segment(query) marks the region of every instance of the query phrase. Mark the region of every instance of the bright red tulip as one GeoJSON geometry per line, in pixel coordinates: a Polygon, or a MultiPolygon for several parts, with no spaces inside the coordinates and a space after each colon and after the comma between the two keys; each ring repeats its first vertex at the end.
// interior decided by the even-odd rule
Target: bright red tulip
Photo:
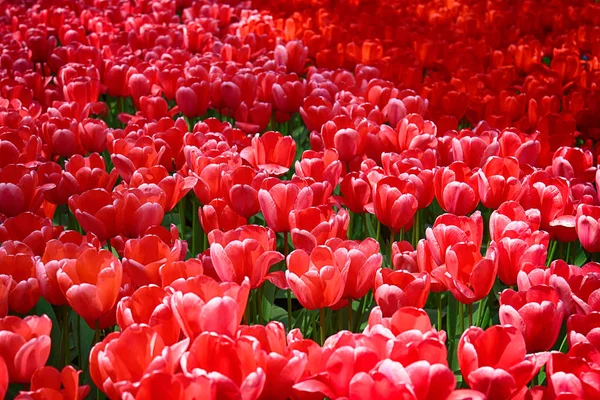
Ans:
{"type": "Polygon", "coordinates": [[[412,273],[401,270],[395,271],[385,268],[378,271],[375,278],[374,289],[374,297],[377,304],[385,317],[391,317],[399,308],[408,306],[419,308],[424,307],[430,290],[430,278],[429,274],[423,272],[419,273],[412,273]]]}
{"type": "Polygon", "coordinates": [[[578,237],[584,249],[590,252],[600,252],[600,207],[596,206],[592,206],[581,203],[577,209],[576,220],[576,229],[578,237]]]}
{"type": "Polygon", "coordinates": [[[172,175],[161,165],[157,165],[150,168],[140,168],[133,173],[129,182],[129,187],[134,188],[138,188],[143,190],[152,184],[158,186],[164,193],[166,197],[166,201],[164,209],[165,212],[170,212],[188,192],[193,189],[197,182],[196,178],[192,176],[183,177],[179,172],[172,175]]]}
{"type": "Polygon", "coordinates": [[[174,246],[170,246],[155,235],[146,235],[139,239],[131,239],[126,242],[122,262],[124,272],[130,277],[132,284],[136,287],[150,284],[161,285],[160,269],[166,264],[176,261],[183,261],[187,250],[187,242],[179,240],[175,242],[174,246]]]}
{"type": "Polygon", "coordinates": [[[54,227],[50,218],[43,218],[30,212],[26,212],[14,217],[6,219],[0,226],[0,242],[11,240],[22,242],[32,250],[35,255],[42,255],[48,241],[56,237],[58,232],[59,234],[63,227],[54,227]]]}
{"type": "Polygon", "coordinates": [[[523,229],[532,231],[536,231],[540,228],[541,216],[539,209],[524,210],[522,206],[518,203],[513,201],[509,201],[504,203],[496,210],[492,212],[489,222],[490,234],[491,241],[497,241],[501,239],[505,230],[512,231],[517,231],[523,229]]]}
{"type": "Polygon", "coordinates": [[[521,188],[519,163],[517,159],[512,157],[501,158],[499,157],[490,157],[485,164],[477,174],[478,182],[478,191],[483,205],[488,208],[497,209],[503,202],[517,199],[521,188]]]}
{"type": "Polygon", "coordinates": [[[8,304],[11,311],[21,314],[26,314],[36,305],[41,295],[40,289],[36,275],[35,268],[36,263],[33,252],[27,246],[22,243],[14,241],[5,241],[0,248],[0,278],[9,285],[3,285],[8,293],[8,304]]]}
{"type": "Polygon", "coordinates": [[[148,286],[143,286],[138,289],[130,296],[125,297],[120,300],[117,306],[116,318],[119,326],[122,331],[135,324],[147,324],[160,335],[166,345],[172,345],[179,341],[181,329],[176,319],[168,301],[169,297],[168,292],[157,286],[152,285],[148,286]]]}
{"type": "Polygon", "coordinates": [[[112,194],[103,189],[94,189],[86,192],[81,195],[73,195],[69,200],[69,208],[83,228],[86,232],[90,232],[97,236],[102,241],[116,236],[119,232],[115,200],[112,194]]]}
{"type": "Polygon", "coordinates": [[[249,279],[245,279],[241,285],[230,282],[219,283],[207,276],[198,276],[192,278],[175,280],[170,286],[173,291],[170,300],[171,308],[185,336],[193,339],[203,332],[214,332],[234,337],[245,311],[250,288],[249,279]]]}
{"type": "Polygon", "coordinates": [[[558,338],[564,315],[564,306],[557,293],[551,286],[539,285],[531,288],[524,292],[516,292],[511,289],[507,289],[502,292],[500,298],[500,308],[499,313],[500,323],[506,325],[512,325],[518,328],[523,335],[528,353],[550,350],[558,338]]]}
{"type": "Polygon", "coordinates": [[[243,159],[256,169],[264,170],[271,175],[283,175],[288,171],[292,163],[296,153],[296,144],[291,136],[283,136],[280,132],[269,131],[261,135],[257,134],[252,140],[252,145],[243,149],[240,154],[243,159]]]}
{"type": "Polygon", "coordinates": [[[295,249],[302,249],[310,253],[316,246],[325,244],[328,239],[337,237],[345,240],[349,222],[349,217],[346,209],[340,209],[337,213],[329,206],[321,206],[317,207],[310,207],[300,210],[291,210],[289,217],[289,222],[291,229],[291,238],[295,249]]]}
{"type": "Polygon", "coordinates": [[[116,216],[116,220],[122,234],[126,237],[133,238],[138,237],[145,233],[151,227],[161,225],[164,215],[164,209],[166,205],[166,194],[157,186],[149,185],[145,187],[133,188],[114,193],[114,205],[116,216]]]}
{"type": "Polygon", "coordinates": [[[368,211],[364,207],[371,203],[372,203],[372,187],[367,177],[357,171],[346,174],[341,183],[340,188],[342,196],[341,201],[346,206],[354,213],[364,213],[368,211]]]}
{"type": "Polygon", "coordinates": [[[39,185],[38,176],[35,170],[31,170],[25,166],[20,164],[13,164],[5,167],[0,170],[0,196],[3,200],[0,205],[0,213],[6,217],[14,217],[26,211],[37,212],[41,205],[44,198],[44,191],[51,189],[53,184],[39,185]]]}
{"type": "Polygon", "coordinates": [[[48,399],[53,398],[69,400],[83,400],[89,392],[90,388],[88,385],[79,386],[79,376],[82,371],[76,371],[72,366],[67,366],[61,371],[49,366],[39,368],[32,376],[31,381],[30,390],[26,392],[22,392],[15,398],[20,400],[39,399],[48,399]]]}
{"type": "Polygon", "coordinates": [[[262,187],[259,191],[258,197],[261,209],[265,217],[267,225],[277,233],[282,232],[289,232],[291,229],[289,222],[289,215],[292,210],[300,210],[308,207],[312,205],[313,197],[313,193],[311,189],[307,187],[300,187],[296,184],[292,182],[283,182],[277,183],[265,180],[262,187]],[[276,183],[271,186],[271,182],[276,183]]]}
{"type": "Polygon", "coordinates": [[[255,225],[246,225],[239,228],[225,232],[218,230],[211,231],[208,236],[211,259],[216,273],[223,282],[234,282],[241,285],[247,276],[250,280],[251,289],[261,286],[265,279],[275,281],[279,287],[284,280],[282,272],[269,273],[270,268],[284,259],[283,255],[276,251],[276,236],[271,229],[255,225]]]}
{"type": "Polygon", "coordinates": [[[336,188],[340,181],[343,167],[339,159],[338,152],[334,149],[327,149],[322,152],[316,152],[312,150],[307,150],[303,152],[301,160],[295,162],[295,173],[302,178],[312,178],[316,181],[321,182],[326,181],[330,183],[332,187],[336,188]]]}
{"type": "Polygon", "coordinates": [[[464,304],[469,304],[482,299],[488,295],[493,286],[497,272],[498,265],[492,254],[491,258],[481,256],[479,248],[473,243],[468,243],[460,242],[447,248],[445,258],[445,264],[437,268],[432,271],[432,276],[445,285],[452,293],[457,300],[464,304]]]}
{"type": "Polygon", "coordinates": [[[258,199],[258,192],[263,181],[269,175],[264,171],[256,171],[252,168],[247,166],[238,166],[238,167],[224,171],[221,177],[221,188],[224,198],[232,209],[238,214],[245,218],[249,218],[260,211],[260,205],[258,199]]]}
{"type": "Polygon", "coordinates": [[[93,381],[99,388],[111,398],[120,398],[125,391],[135,393],[140,381],[144,375],[153,371],[173,373],[178,366],[179,360],[188,347],[189,340],[183,340],[170,347],[166,346],[161,336],[148,325],[140,324],[133,324],[122,332],[114,332],[110,334],[92,348],[90,355],[90,374],[93,381]],[[113,367],[118,364],[118,368],[113,367]]]}
{"type": "Polygon", "coordinates": [[[35,371],[44,366],[50,354],[51,341],[50,337],[50,333],[52,326],[51,320],[45,315],[40,316],[29,316],[22,319],[14,316],[10,316],[0,319],[0,355],[4,360],[8,369],[9,381],[17,383],[28,383],[35,371]]]}
{"type": "Polygon", "coordinates": [[[372,286],[375,278],[376,271],[381,267],[382,261],[382,256],[379,252],[379,243],[372,238],[368,238],[362,241],[343,240],[339,238],[333,238],[326,241],[325,245],[333,251],[334,256],[338,262],[344,262],[348,259],[350,260],[343,298],[354,299],[359,299],[365,296],[372,286]]]}
{"type": "Polygon", "coordinates": [[[446,167],[441,168],[434,174],[434,184],[435,196],[442,209],[447,212],[458,215],[465,215],[473,211],[479,202],[479,193],[477,185],[477,177],[465,163],[458,161],[453,163],[446,167]]]}
{"type": "Polygon", "coordinates": [[[464,332],[460,340],[457,351],[459,364],[463,376],[470,387],[483,393],[490,399],[507,399],[520,393],[537,373],[549,357],[544,353],[527,355],[525,340],[519,330],[515,327],[506,325],[502,326],[496,325],[484,330],[478,327],[471,327],[464,332]]]}
{"type": "Polygon", "coordinates": [[[348,259],[338,262],[331,249],[325,246],[317,246],[310,255],[303,250],[295,250],[287,257],[287,264],[286,279],[290,288],[302,306],[308,309],[316,309],[335,306],[343,296],[349,268],[350,260],[348,259]]]}
{"type": "Polygon", "coordinates": [[[198,208],[198,217],[200,220],[204,232],[210,232],[216,229],[227,231],[247,224],[247,219],[238,214],[223,200],[219,199],[215,199],[206,205],[198,208]]]}
{"type": "Polygon", "coordinates": [[[208,374],[214,386],[215,397],[231,397],[252,400],[258,399],[264,387],[266,376],[264,370],[256,363],[251,339],[244,337],[233,339],[227,336],[208,332],[204,332],[193,341],[189,349],[183,356],[181,360],[181,366],[184,373],[189,375],[208,374]]]}
{"type": "Polygon", "coordinates": [[[418,206],[418,202],[415,195],[416,193],[413,186],[395,177],[387,177],[378,181],[374,190],[373,206],[375,215],[382,224],[388,227],[394,232],[398,232],[403,229],[407,229],[412,226],[414,214],[416,213],[418,206]]]}
{"type": "Polygon", "coordinates": [[[101,318],[113,310],[118,297],[123,275],[121,262],[106,250],[98,250],[94,248],[89,248],[82,251],[76,260],[70,260],[62,266],[57,273],[57,281],[70,306],[95,330],[96,325],[102,323],[101,318]]]}

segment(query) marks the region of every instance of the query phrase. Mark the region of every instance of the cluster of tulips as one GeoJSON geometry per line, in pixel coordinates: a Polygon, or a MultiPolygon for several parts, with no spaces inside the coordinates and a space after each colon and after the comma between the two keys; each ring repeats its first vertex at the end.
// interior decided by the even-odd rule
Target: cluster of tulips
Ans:
{"type": "Polygon", "coordinates": [[[190,0],[35,0],[0,2],[0,398],[37,399],[274,399],[539,400],[600,398],[600,116],[600,6],[593,1],[381,0],[194,1],[190,0]]]}

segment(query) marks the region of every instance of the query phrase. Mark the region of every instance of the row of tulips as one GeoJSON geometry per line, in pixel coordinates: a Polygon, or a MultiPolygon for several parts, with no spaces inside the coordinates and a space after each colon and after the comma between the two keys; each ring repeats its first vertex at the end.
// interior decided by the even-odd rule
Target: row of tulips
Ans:
{"type": "Polygon", "coordinates": [[[0,360],[0,397],[27,399],[224,399],[550,399],[600,398],[600,296],[600,146],[597,93],[600,7],[587,1],[514,2],[506,1],[269,1],[52,1],[0,4],[0,360]]]}

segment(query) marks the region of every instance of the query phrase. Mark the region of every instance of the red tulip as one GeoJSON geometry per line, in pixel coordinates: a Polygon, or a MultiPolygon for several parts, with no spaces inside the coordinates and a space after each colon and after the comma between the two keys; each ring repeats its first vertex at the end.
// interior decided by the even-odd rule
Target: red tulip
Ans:
{"type": "Polygon", "coordinates": [[[166,264],[176,261],[183,261],[187,250],[187,242],[176,240],[173,246],[170,246],[155,235],[146,235],[139,239],[129,239],[125,244],[122,265],[125,272],[131,280],[132,284],[136,287],[150,284],[161,285],[160,269],[166,264]]]}
{"type": "Polygon", "coordinates": [[[0,343],[0,356],[4,359],[8,372],[10,382],[21,383],[28,383],[35,371],[44,366],[50,354],[51,341],[50,334],[52,323],[50,319],[45,315],[40,316],[29,316],[22,319],[14,316],[10,316],[0,319],[0,332],[2,332],[0,343]]]}
{"type": "Polygon", "coordinates": [[[271,175],[283,175],[288,171],[292,163],[296,153],[296,144],[291,136],[283,136],[280,132],[268,131],[261,135],[257,134],[252,140],[252,145],[243,149],[240,154],[243,159],[256,169],[264,170],[271,175]]]}
{"type": "Polygon", "coordinates": [[[156,185],[165,193],[166,201],[164,211],[168,212],[172,211],[182,198],[194,187],[197,182],[196,178],[192,176],[183,177],[181,174],[177,173],[170,175],[166,169],[162,165],[157,165],[150,168],[140,168],[133,173],[129,182],[129,187],[143,189],[149,187],[145,185],[156,185]]]}
{"type": "Polygon", "coordinates": [[[441,168],[435,173],[434,180],[435,197],[443,210],[458,215],[465,215],[473,211],[479,202],[479,194],[477,186],[477,175],[474,174],[464,162],[457,161],[446,167],[441,168]]]}
{"type": "Polygon", "coordinates": [[[418,201],[420,209],[424,209],[430,205],[434,198],[433,181],[434,174],[431,169],[426,169],[420,161],[415,161],[404,157],[410,155],[405,152],[401,155],[394,153],[383,153],[381,157],[385,173],[388,175],[395,176],[402,180],[409,180],[412,184],[415,190],[415,196],[418,201]]]}
{"type": "Polygon", "coordinates": [[[460,242],[447,248],[445,258],[445,264],[433,270],[432,275],[449,289],[457,300],[464,304],[469,304],[482,299],[488,295],[493,286],[497,272],[497,262],[492,258],[485,258],[481,256],[479,248],[473,243],[468,243],[460,242]]]}
{"type": "Polygon", "coordinates": [[[289,215],[292,210],[298,210],[306,208],[312,204],[313,198],[313,192],[307,187],[302,188],[292,182],[283,182],[277,183],[265,180],[262,187],[259,191],[258,197],[261,209],[264,215],[268,226],[277,233],[282,232],[289,232],[291,229],[289,222],[289,215]]]}
{"type": "Polygon", "coordinates": [[[52,188],[52,184],[38,185],[38,174],[34,171],[20,164],[13,164],[5,167],[0,170],[0,196],[3,200],[0,205],[0,213],[6,217],[14,217],[26,211],[37,212],[42,204],[44,192],[52,188]]]}
{"type": "Polygon", "coordinates": [[[288,73],[295,73],[300,74],[304,72],[309,49],[305,46],[301,40],[291,40],[284,45],[286,46],[280,45],[276,46],[274,53],[274,59],[277,65],[281,65],[285,66],[288,73]]]}
{"type": "Polygon", "coordinates": [[[282,323],[271,321],[266,326],[258,325],[247,326],[240,329],[239,333],[239,337],[250,337],[258,341],[259,345],[255,352],[255,357],[266,376],[265,384],[260,399],[279,399],[283,400],[289,398],[292,393],[292,387],[306,374],[305,370],[308,363],[308,355],[301,351],[290,348],[288,346],[285,327],[282,323]]]}
{"type": "Polygon", "coordinates": [[[334,148],[338,151],[341,162],[351,162],[355,157],[362,155],[364,152],[368,133],[366,124],[356,126],[349,117],[343,116],[337,116],[323,125],[321,129],[321,134],[325,148],[334,148]]]}
{"type": "Polygon", "coordinates": [[[279,286],[283,279],[282,272],[269,273],[270,268],[284,259],[283,255],[276,251],[276,236],[271,229],[255,225],[248,225],[229,231],[214,230],[209,233],[208,238],[210,245],[210,253],[212,262],[216,272],[223,282],[234,282],[241,285],[247,276],[250,280],[251,289],[261,286],[265,279],[271,280],[276,279],[279,286]]]}
{"type": "Polygon", "coordinates": [[[340,188],[342,196],[341,201],[346,206],[354,213],[363,213],[367,212],[365,206],[372,203],[372,187],[367,177],[357,171],[346,174],[341,183],[340,188]]]}
{"type": "Polygon", "coordinates": [[[164,216],[164,209],[166,205],[166,194],[156,185],[150,186],[133,188],[114,193],[114,206],[116,213],[116,219],[122,234],[126,237],[134,238],[140,236],[151,227],[160,225],[164,216]]]}
{"type": "Polygon", "coordinates": [[[91,232],[103,241],[117,235],[119,230],[115,200],[112,194],[103,189],[94,189],[86,192],[81,195],[73,195],[69,200],[69,208],[83,228],[87,232],[91,232]]]}
{"type": "Polygon", "coordinates": [[[171,308],[185,336],[193,339],[205,331],[228,335],[234,338],[245,311],[250,288],[249,279],[245,279],[241,285],[230,282],[218,283],[208,276],[198,276],[193,278],[179,279],[173,282],[170,287],[173,291],[170,300],[171,308]]]}
{"type": "Polygon", "coordinates": [[[364,332],[371,340],[380,341],[383,347],[385,356],[404,365],[408,365],[423,360],[433,364],[440,364],[447,365],[446,333],[442,330],[438,331],[432,327],[429,317],[424,310],[412,307],[403,307],[394,312],[391,317],[384,317],[380,307],[374,307],[370,314],[367,327],[364,332]]]}
{"type": "Polygon", "coordinates": [[[334,115],[333,106],[329,100],[321,96],[316,96],[311,94],[305,98],[302,106],[300,107],[299,112],[305,125],[309,131],[313,132],[314,131],[320,132],[323,125],[327,122],[333,119],[334,115]]]}
{"type": "MultiPolygon", "coordinates": [[[[21,314],[26,314],[36,305],[41,295],[40,288],[36,276],[34,255],[30,249],[22,243],[13,241],[5,241],[0,248],[0,276],[7,285],[3,285],[8,293],[8,304],[11,311],[21,314]]],[[[0,312],[0,314],[7,315],[5,313],[0,312]]]]}
{"type": "Polygon", "coordinates": [[[578,237],[584,249],[589,252],[600,252],[600,207],[583,204],[580,204],[577,209],[576,220],[576,229],[578,237]]]}
{"type": "Polygon", "coordinates": [[[362,241],[343,240],[339,238],[333,238],[326,241],[325,245],[331,249],[337,262],[346,264],[346,260],[350,260],[343,298],[354,299],[359,299],[365,296],[372,286],[375,278],[376,271],[381,267],[382,257],[379,251],[379,244],[373,238],[368,238],[362,241]]]}
{"type": "Polygon", "coordinates": [[[342,173],[342,165],[339,159],[339,155],[335,149],[327,149],[323,152],[316,152],[312,150],[307,150],[303,152],[301,160],[295,162],[295,173],[302,178],[312,178],[318,182],[322,182],[326,181],[330,183],[333,188],[337,187],[342,173]]]}
{"type": "Polygon", "coordinates": [[[91,118],[87,118],[78,124],[78,133],[81,144],[84,150],[92,153],[96,152],[101,153],[107,149],[107,136],[108,126],[104,121],[91,118]]]}
{"type": "Polygon", "coordinates": [[[393,231],[398,232],[411,226],[413,222],[413,217],[417,210],[418,206],[418,202],[415,196],[415,188],[396,177],[387,177],[378,181],[375,187],[373,203],[374,212],[378,220],[393,231]]]}
{"type": "Polygon", "coordinates": [[[540,228],[541,216],[539,209],[530,209],[526,211],[517,202],[509,201],[504,203],[496,210],[492,212],[489,222],[490,234],[490,240],[497,241],[501,239],[505,230],[512,231],[517,231],[523,229],[532,231],[536,231],[540,228]]]}
{"type": "Polygon", "coordinates": [[[425,306],[430,289],[430,278],[429,274],[423,272],[414,274],[403,270],[395,271],[385,268],[378,271],[375,278],[374,289],[374,297],[377,304],[381,309],[382,313],[385,317],[391,317],[400,307],[412,307],[421,308],[425,306]]]}
{"type": "Polygon", "coordinates": [[[338,237],[345,240],[349,222],[348,212],[341,208],[336,214],[330,206],[320,206],[318,207],[310,207],[300,210],[291,210],[289,217],[289,222],[291,229],[291,234],[292,242],[295,249],[302,249],[310,253],[316,246],[325,244],[328,239],[338,237]]]}
{"type": "Polygon", "coordinates": [[[147,324],[160,335],[166,345],[172,345],[179,341],[181,329],[176,319],[168,301],[169,297],[168,293],[163,289],[153,285],[148,286],[143,286],[138,289],[130,296],[122,298],[118,303],[116,316],[118,325],[122,331],[135,324],[147,324]]]}
{"type": "Polygon", "coordinates": [[[140,381],[145,374],[152,372],[163,372],[174,373],[178,365],[179,361],[189,344],[189,340],[183,340],[170,347],[166,346],[160,335],[147,325],[141,324],[134,324],[122,332],[114,332],[110,334],[92,348],[90,355],[90,374],[94,384],[111,398],[120,398],[124,392],[136,393],[140,381]]]}
{"type": "Polygon", "coordinates": [[[397,271],[400,270],[407,271],[412,273],[419,272],[417,261],[417,251],[413,249],[412,245],[406,241],[399,242],[392,242],[392,263],[393,269],[397,271]]]}
{"type": "Polygon", "coordinates": [[[547,359],[547,355],[543,353],[527,355],[525,341],[518,328],[506,325],[502,326],[496,325],[484,330],[478,327],[470,327],[462,335],[457,350],[459,365],[464,378],[471,388],[484,393],[488,399],[507,399],[521,392],[532,378],[536,375],[547,359]]]}
{"type": "Polygon", "coordinates": [[[61,371],[49,366],[38,369],[32,376],[31,379],[30,391],[22,392],[15,398],[20,400],[37,399],[46,399],[53,398],[69,400],[83,400],[88,394],[90,389],[88,385],[79,386],[79,376],[82,371],[76,371],[72,366],[67,366],[61,371]]]}
{"type": "Polygon", "coordinates": [[[206,81],[201,81],[197,82],[191,82],[183,86],[178,87],[175,93],[176,102],[182,114],[188,118],[195,118],[204,115],[208,109],[210,97],[210,83],[206,81]]]}
{"type": "Polygon", "coordinates": [[[523,335],[528,353],[550,350],[558,338],[564,315],[564,307],[556,291],[551,286],[539,285],[531,288],[524,292],[516,292],[511,289],[504,290],[501,294],[499,315],[501,324],[513,325],[519,329],[523,335]]]}
{"type": "Polygon", "coordinates": [[[342,298],[347,278],[350,260],[343,260],[344,264],[338,263],[331,249],[325,246],[317,246],[310,255],[303,250],[295,250],[287,257],[287,264],[286,279],[290,288],[302,306],[308,309],[316,309],[334,306],[342,298]]]}
{"type": "Polygon", "coordinates": [[[521,189],[521,183],[519,179],[520,171],[518,159],[511,157],[502,158],[498,157],[490,157],[485,164],[477,174],[478,182],[478,191],[483,205],[488,208],[497,209],[500,205],[506,201],[518,199],[517,198],[521,189]]]}
{"type": "Polygon", "coordinates": [[[552,165],[548,167],[547,171],[553,175],[563,177],[569,180],[578,179],[589,182],[593,180],[596,173],[596,168],[594,165],[593,155],[591,151],[573,147],[562,147],[557,149],[552,158],[552,165]]]}
{"type": "Polygon", "coordinates": [[[102,322],[101,318],[106,314],[112,311],[117,300],[122,279],[122,267],[120,261],[113,256],[109,251],[89,248],[82,251],[76,260],[70,260],[62,266],[57,273],[57,281],[70,306],[94,329],[102,322]]]}
{"type": "Polygon", "coordinates": [[[198,215],[204,232],[210,233],[212,230],[219,229],[227,231],[241,226],[247,223],[247,219],[237,214],[224,200],[216,199],[206,205],[198,209],[198,215]]]}
{"type": "Polygon", "coordinates": [[[62,229],[61,227],[54,227],[50,218],[43,218],[30,212],[26,212],[14,217],[6,219],[0,226],[0,242],[11,240],[22,242],[32,250],[35,255],[42,255],[44,251],[47,242],[55,237],[62,229]]]}
{"type": "MultiPolygon", "coordinates": [[[[436,137],[437,129],[434,123],[426,120],[419,114],[410,114],[400,118],[394,116],[390,119],[391,127],[382,124],[382,132],[392,145],[395,151],[400,152],[409,149],[419,149],[424,151],[427,149],[437,147],[437,141],[436,137]]],[[[388,104],[388,112],[393,109],[392,104],[398,104],[398,100],[392,98],[388,104]]]]}
{"type": "Polygon", "coordinates": [[[221,190],[224,198],[232,209],[238,214],[245,218],[249,218],[260,211],[260,205],[258,199],[258,192],[263,181],[268,175],[265,171],[256,171],[250,167],[246,166],[238,166],[238,167],[224,171],[221,177],[221,190]]]}
{"type": "Polygon", "coordinates": [[[207,373],[212,382],[214,392],[216,397],[226,397],[242,398],[252,400],[259,398],[265,384],[265,371],[257,365],[254,356],[254,350],[252,346],[252,341],[244,337],[236,339],[213,333],[205,332],[196,338],[192,343],[188,351],[182,356],[181,363],[184,374],[192,376],[207,373]]]}

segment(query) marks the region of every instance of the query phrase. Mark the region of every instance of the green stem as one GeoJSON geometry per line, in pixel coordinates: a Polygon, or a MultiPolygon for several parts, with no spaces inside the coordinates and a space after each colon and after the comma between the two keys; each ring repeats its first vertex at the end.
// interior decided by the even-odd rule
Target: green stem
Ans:
{"type": "Polygon", "coordinates": [[[467,305],[468,309],[468,319],[469,327],[473,326],[473,314],[472,303],[471,303],[467,305]]]}
{"type": "Polygon", "coordinates": [[[198,201],[195,197],[192,201],[192,231],[193,229],[192,236],[192,256],[195,257],[199,254],[200,250],[200,238],[201,232],[199,217],[198,212],[199,206],[198,201]]]}
{"type": "Polygon", "coordinates": [[[438,331],[442,329],[442,300],[443,294],[444,293],[440,292],[438,298],[438,303],[437,307],[438,311],[437,320],[437,329],[438,331]]]}
{"type": "Polygon", "coordinates": [[[394,230],[390,229],[390,245],[389,249],[390,261],[390,268],[393,269],[393,245],[395,238],[394,230]]]}
{"type": "Polygon", "coordinates": [[[379,220],[377,219],[376,237],[376,241],[379,242],[380,242],[380,238],[381,224],[379,220]]]}
{"type": "Polygon", "coordinates": [[[336,312],[337,316],[338,332],[343,330],[343,324],[342,311],[341,309],[337,311],[336,312]]]}
{"type": "Polygon", "coordinates": [[[322,308],[319,310],[320,320],[320,341],[321,347],[324,343],[325,339],[325,312],[324,308],[322,308]]]}
{"type": "Polygon", "coordinates": [[[61,317],[62,330],[61,332],[62,336],[61,347],[62,357],[61,359],[63,363],[62,367],[66,366],[70,364],[69,334],[69,306],[62,306],[60,311],[61,317]]]}
{"type": "Polygon", "coordinates": [[[262,310],[262,293],[263,289],[262,285],[257,288],[256,302],[257,304],[257,315],[258,321],[261,325],[263,323],[262,310]]]}
{"type": "Polygon", "coordinates": [[[551,263],[554,259],[555,251],[556,251],[557,243],[556,241],[552,241],[550,245],[550,250],[548,254],[548,260],[547,265],[550,265],[551,263]]]}
{"type": "MultiPolygon", "coordinates": [[[[288,324],[288,330],[291,330],[293,326],[292,303],[291,294],[291,289],[287,289],[287,302],[288,324]]],[[[288,232],[283,232],[283,238],[284,256],[286,260],[289,252],[288,236],[288,232]]]]}
{"type": "Polygon", "coordinates": [[[181,238],[186,241],[185,234],[185,223],[186,219],[185,216],[186,200],[185,195],[180,201],[178,205],[179,216],[180,218],[180,227],[179,227],[181,238]]]}
{"type": "MultiPolygon", "coordinates": [[[[316,316],[313,316],[312,321],[312,336],[314,341],[317,342],[317,337],[316,316]]],[[[311,313],[312,315],[312,312],[311,313]]]]}
{"type": "Polygon", "coordinates": [[[358,309],[358,315],[354,325],[354,332],[358,332],[359,331],[362,318],[366,302],[367,295],[365,295],[360,301],[358,309]]]}
{"type": "Polygon", "coordinates": [[[356,214],[349,210],[348,212],[349,220],[347,235],[348,239],[351,240],[353,239],[353,223],[356,217],[356,214]]]}
{"type": "Polygon", "coordinates": [[[352,307],[353,303],[353,299],[349,299],[347,307],[347,329],[351,332],[353,328],[352,323],[353,311],[352,307]]]}
{"type": "Polygon", "coordinates": [[[460,302],[458,302],[459,312],[460,323],[461,329],[461,336],[464,331],[465,331],[464,312],[464,305],[460,302]]]}

